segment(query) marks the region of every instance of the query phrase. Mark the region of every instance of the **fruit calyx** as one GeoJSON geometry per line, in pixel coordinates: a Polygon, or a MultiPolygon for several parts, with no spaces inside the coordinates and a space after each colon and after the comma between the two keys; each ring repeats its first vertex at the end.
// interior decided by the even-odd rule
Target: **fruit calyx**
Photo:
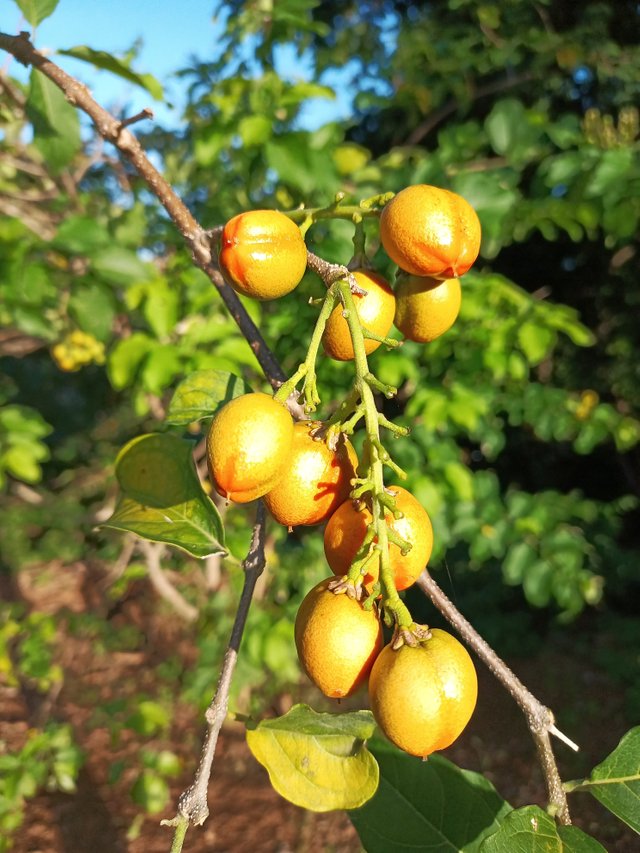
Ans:
{"type": "Polygon", "coordinates": [[[393,650],[398,650],[405,645],[415,647],[428,641],[432,635],[428,625],[420,625],[413,622],[408,626],[402,626],[396,623],[392,639],[390,645],[393,650]]]}

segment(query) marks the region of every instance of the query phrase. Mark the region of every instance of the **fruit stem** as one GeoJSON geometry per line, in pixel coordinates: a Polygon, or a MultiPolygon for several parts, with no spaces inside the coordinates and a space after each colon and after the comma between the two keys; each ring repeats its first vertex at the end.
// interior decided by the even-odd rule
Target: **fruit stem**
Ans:
{"type": "Polygon", "coordinates": [[[383,591],[383,607],[392,614],[395,622],[401,628],[410,628],[414,625],[411,614],[398,595],[389,558],[389,545],[385,511],[382,502],[384,495],[383,459],[380,451],[379,414],[368,378],[371,374],[368,365],[363,331],[348,282],[339,282],[339,293],[345,308],[346,319],[353,345],[356,377],[354,387],[358,390],[363,407],[367,437],[366,443],[370,482],[372,521],[376,542],[375,547],[379,554],[379,575],[383,591]]]}
{"type": "Polygon", "coordinates": [[[290,379],[281,386],[274,396],[277,401],[284,402],[294,390],[300,379],[304,377],[303,389],[304,401],[304,409],[307,414],[316,411],[317,407],[321,402],[317,388],[315,365],[325,326],[338,298],[337,289],[333,285],[326,293],[316,323],[304,361],[290,379]]]}
{"type": "Polygon", "coordinates": [[[379,216],[383,205],[372,204],[368,207],[362,207],[363,201],[360,205],[356,204],[344,204],[339,203],[330,205],[326,207],[308,208],[300,208],[293,210],[282,212],[297,224],[304,223],[308,229],[307,220],[310,220],[309,224],[324,219],[343,219],[353,221],[354,216],[367,217],[375,217],[379,216]]]}

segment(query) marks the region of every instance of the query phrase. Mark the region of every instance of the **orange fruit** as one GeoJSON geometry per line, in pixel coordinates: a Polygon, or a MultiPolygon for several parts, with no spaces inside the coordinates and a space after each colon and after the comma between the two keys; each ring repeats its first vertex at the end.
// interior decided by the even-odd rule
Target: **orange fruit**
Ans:
{"type": "Polygon", "coordinates": [[[298,285],[304,274],[307,263],[307,249],[299,228],[285,214],[272,210],[256,210],[242,213],[229,220],[223,228],[219,258],[220,266],[234,289],[241,294],[261,300],[268,300],[286,295],[298,285]]]}
{"type": "Polygon", "coordinates": [[[431,277],[423,277],[409,275],[400,277],[395,289],[396,299],[396,311],[394,321],[395,326],[409,340],[422,343],[432,342],[446,332],[454,323],[459,313],[461,302],[461,289],[459,279],[453,278],[442,281],[431,277]]]}
{"type": "Polygon", "coordinates": [[[262,496],[272,489],[285,470],[293,440],[294,424],[289,410],[266,393],[250,393],[235,398],[221,408],[213,419],[207,437],[207,456],[210,475],[215,488],[222,496],[239,503],[244,503],[262,496]]]}
{"type": "MultiPolygon", "coordinates": [[[[386,337],[392,327],[395,310],[395,299],[392,289],[383,277],[369,270],[360,270],[353,273],[358,285],[367,292],[365,296],[354,294],[353,298],[358,316],[363,327],[380,337],[386,337]]],[[[341,304],[336,306],[329,317],[322,338],[325,351],[329,356],[337,360],[346,361],[354,358],[353,346],[347,322],[343,315],[344,308],[341,304]]],[[[365,338],[365,353],[370,354],[380,346],[380,342],[373,339],[365,338]]]]}
{"type": "Polygon", "coordinates": [[[405,188],[392,198],[383,208],[380,219],[380,237],[386,252],[401,269],[418,276],[431,276],[443,279],[461,276],[469,269],[476,259],[479,252],[481,239],[481,227],[476,212],[466,200],[457,194],[434,186],[420,184],[405,188]]]}
{"type": "Polygon", "coordinates": [[[452,744],[461,733],[471,718],[477,699],[477,678],[475,668],[470,656],[462,644],[447,631],[432,628],[431,638],[415,647],[404,645],[394,651],[389,644],[381,651],[371,671],[369,682],[369,695],[371,707],[377,723],[389,740],[409,754],[425,757],[452,744]]]}
{"type": "MultiPolygon", "coordinates": [[[[398,545],[390,543],[389,550],[390,562],[394,575],[397,590],[403,590],[412,585],[427,565],[433,546],[433,531],[429,516],[417,499],[402,487],[394,486],[392,490],[395,494],[397,509],[403,513],[403,517],[396,520],[388,510],[385,516],[388,527],[403,539],[412,545],[411,549],[404,557],[398,545]]],[[[352,501],[346,500],[330,518],[325,530],[324,539],[325,556],[334,574],[343,575],[347,573],[364,540],[372,515],[368,508],[356,509],[352,501]]],[[[379,577],[379,556],[375,555],[366,565],[366,573],[362,580],[368,589],[379,577]]]]}
{"type": "Polygon", "coordinates": [[[316,422],[302,421],[294,425],[293,441],[284,473],[273,489],[264,496],[265,502],[273,517],[280,523],[288,527],[319,524],[328,518],[348,496],[358,462],[354,449],[349,441],[341,438],[335,451],[331,450],[323,439],[314,439],[312,432],[320,425],[316,422]]]}
{"type": "Polygon", "coordinates": [[[295,624],[295,641],[300,662],[308,676],[325,695],[334,698],[341,698],[352,695],[365,681],[383,644],[382,627],[375,609],[365,610],[361,602],[355,600],[344,594],[334,594],[328,587],[330,577],[316,585],[303,600],[298,611],[295,624]]]}

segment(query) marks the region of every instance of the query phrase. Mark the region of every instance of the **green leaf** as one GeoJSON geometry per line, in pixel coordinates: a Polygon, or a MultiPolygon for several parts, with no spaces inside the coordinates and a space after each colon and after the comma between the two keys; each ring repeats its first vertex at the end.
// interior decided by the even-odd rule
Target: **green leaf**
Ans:
{"type": "Polygon", "coordinates": [[[74,290],[69,300],[69,313],[82,330],[94,335],[98,340],[104,341],[109,337],[112,327],[117,305],[113,294],[107,285],[96,282],[81,281],[78,288],[74,290]]]}
{"type": "Polygon", "coordinates": [[[116,390],[120,390],[132,384],[141,363],[150,351],[154,349],[157,345],[149,336],[141,332],[134,332],[131,336],[118,342],[109,355],[108,362],[108,373],[111,384],[116,390]]]}
{"type": "Polygon", "coordinates": [[[144,770],[137,778],[132,788],[131,795],[133,801],[144,809],[147,813],[152,814],[158,813],[164,809],[169,800],[170,792],[167,782],[153,771],[144,770]]]}
{"type": "Polygon", "coordinates": [[[485,121],[485,127],[491,144],[496,153],[504,155],[511,161],[520,162],[530,159],[535,152],[535,145],[541,137],[543,130],[543,125],[532,124],[528,112],[519,100],[512,98],[506,98],[497,102],[485,121]]]}
{"type": "Polygon", "coordinates": [[[173,545],[196,557],[202,558],[217,554],[225,554],[223,525],[216,507],[202,490],[192,457],[192,448],[190,444],[170,434],[147,434],[134,439],[122,449],[116,460],[116,476],[123,493],[112,516],[104,526],[116,529],[130,531],[144,538],[173,545]]]}
{"type": "Polygon", "coordinates": [[[88,63],[99,69],[106,70],[148,91],[156,101],[164,98],[163,88],[159,81],[151,74],[140,74],[134,71],[125,60],[119,59],[107,52],[95,50],[85,45],[80,45],[64,50],[58,50],[59,54],[69,56],[88,63]]]}
{"type": "Polygon", "coordinates": [[[55,84],[36,69],[32,69],[30,77],[30,87],[26,105],[27,115],[33,126],[34,136],[34,143],[53,171],[58,172],[68,165],[81,146],[79,117],[76,110],[66,99],[64,94],[55,84]]]}
{"type": "Polygon", "coordinates": [[[303,132],[291,133],[268,140],[265,149],[265,155],[268,166],[277,172],[282,182],[295,188],[306,194],[311,193],[317,188],[318,182],[325,183],[332,178],[335,171],[334,163],[328,151],[319,149],[313,147],[313,135],[303,132]]]}
{"type": "Polygon", "coordinates": [[[154,273],[153,269],[138,258],[136,252],[117,246],[112,246],[104,249],[92,257],[92,267],[96,274],[108,282],[118,285],[125,285],[148,280],[154,273]]]}
{"type": "Polygon", "coordinates": [[[139,734],[149,737],[166,731],[170,725],[171,717],[166,707],[155,701],[151,700],[143,700],[138,703],[135,711],[131,716],[127,718],[125,725],[139,734]]]}
{"type": "Polygon", "coordinates": [[[359,807],[374,795],[378,783],[378,765],[363,742],[373,734],[376,725],[370,712],[360,711],[338,714],[317,713],[305,705],[295,705],[285,716],[260,722],[255,729],[246,732],[247,743],[253,755],[268,771],[271,783],[276,791],[296,805],[318,812],[359,807]]]}
{"type": "Polygon", "coordinates": [[[18,6],[26,19],[32,27],[37,27],[39,23],[51,15],[58,4],[58,0],[15,0],[18,6]]]}
{"type": "Polygon", "coordinates": [[[271,137],[273,128],[271,120],[267,116],[261,115],[249,115],[244,117],[239,121],[238,130],[244,146],[262,145],[271,137]]]}
{"type": "Polygon", "coordinates": [[[517,332],[518,341],[524,354],[531,365],[537,365],[546,357],[555,342],[555,336],[554,331],[535,322],[527,321],[520,325],[517,332]]]}
{"type": "Polygon", "coordinates": [[[558,827],[553,819],[538,806],[530,806],[510,812],[503,820],[499,829],[482,843],[479,853],[606,853],[605,849],[598,842],[575,827],[558,827]]]}
{"type": "Polygon", "coordinates": [[[571,782],[564,785],[568,791],[580,790],[587,791],[603,805],[635,831],[640,834],[640,727],[635,727],[625,734],[614,751],[600,764],[594,768],[589,778],[580,782],[571,782]]]}
{"type": "Polygon", "coordinates": [[[168,423],[182,425],[202,420],[211,416],[233,398],[251,392],[249,386],[240,378],[228,372],[211,369],[196,371],[191,374],[178,385],[170,403],[166,419],[168,423]]]}
{"type": "Polygon", "coordinates": [[[535,564],[538,558],[537,552],[531,546],[525,542],[519,542],[510,548],[503,563],[502,570],[504,578],[506,583],[512,585],[521,583],[530,567],[535,564]]]}
{"type": "Polygon", "coordinates": [[[72,216],[62,222],[52,243],[54,247],[73,254],[90,254],[109,245],[112,239],[108,231],[101,223],[90,217],[80,216],[72,216]]]}
{"type": "Polygon", "coordinates": [[[389,745],[376,741],[371,749],[380,766],[380,782],[376,795],[361,808],[349,815],[368,853],[407,853],[418,850],[428,850],[432,853],[448,851],[476,852],[482,840],[497,830],[501,819],[512,808],[498,794],[489,781],[479,774],[460,769],[439,755],[432,755],[426,763],[403,753],[389,745]]]}

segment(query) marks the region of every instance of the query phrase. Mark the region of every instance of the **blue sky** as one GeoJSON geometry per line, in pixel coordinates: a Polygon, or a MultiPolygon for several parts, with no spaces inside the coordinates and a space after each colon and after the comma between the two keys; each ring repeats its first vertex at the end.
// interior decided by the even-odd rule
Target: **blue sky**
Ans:
{"type": "MultiPolygon", "coordinates": [[[[171,73],[189,64],[189,58],[195,55],[202,60],[215,58],[217,42],[222,31],[221,23],[212,19],[216,0],[188,0],[182,3],[171,0],[60,0],[52,15],[40,24],[35,35],[35,45],[42,50],[52,51],[83,45],[121,56],[140,38],[142,46],[133,68],[140,73],[152,73],[165,87],[165,98],[174,108],[154,101],[147,92],[105,71],[95,71],[86,63],[67,57],[51,57],[66,70],[87,84],[98,101],[109,108],[117,109],[126,106],[129,114],[134,114],[146,106],[152,108],[159,123],[175,126],[179,123],[184,84],[171,78],[171,73]]],[[[338,98],[335,102],[325,100],[309,106],[305,114],[305,126],[312,127],[334,118],[346,118],[350,113],[351,99],[345,85],[336,84],[338,98]]],[[[298,60],[290,50],[281,54],[278,71],[289,79],[309,79],[309,63],[298,60]]],[[[11,33],[28,27],[22,18],[18,6],[8,0],[0,0],[2,6],[1,29],[11,33]]],[[[13,61],[8,72],[24,80],[28,73],[13,61]]],[[[3,69],[8,67],[6,57],[0,57],[3,69]]]]}

